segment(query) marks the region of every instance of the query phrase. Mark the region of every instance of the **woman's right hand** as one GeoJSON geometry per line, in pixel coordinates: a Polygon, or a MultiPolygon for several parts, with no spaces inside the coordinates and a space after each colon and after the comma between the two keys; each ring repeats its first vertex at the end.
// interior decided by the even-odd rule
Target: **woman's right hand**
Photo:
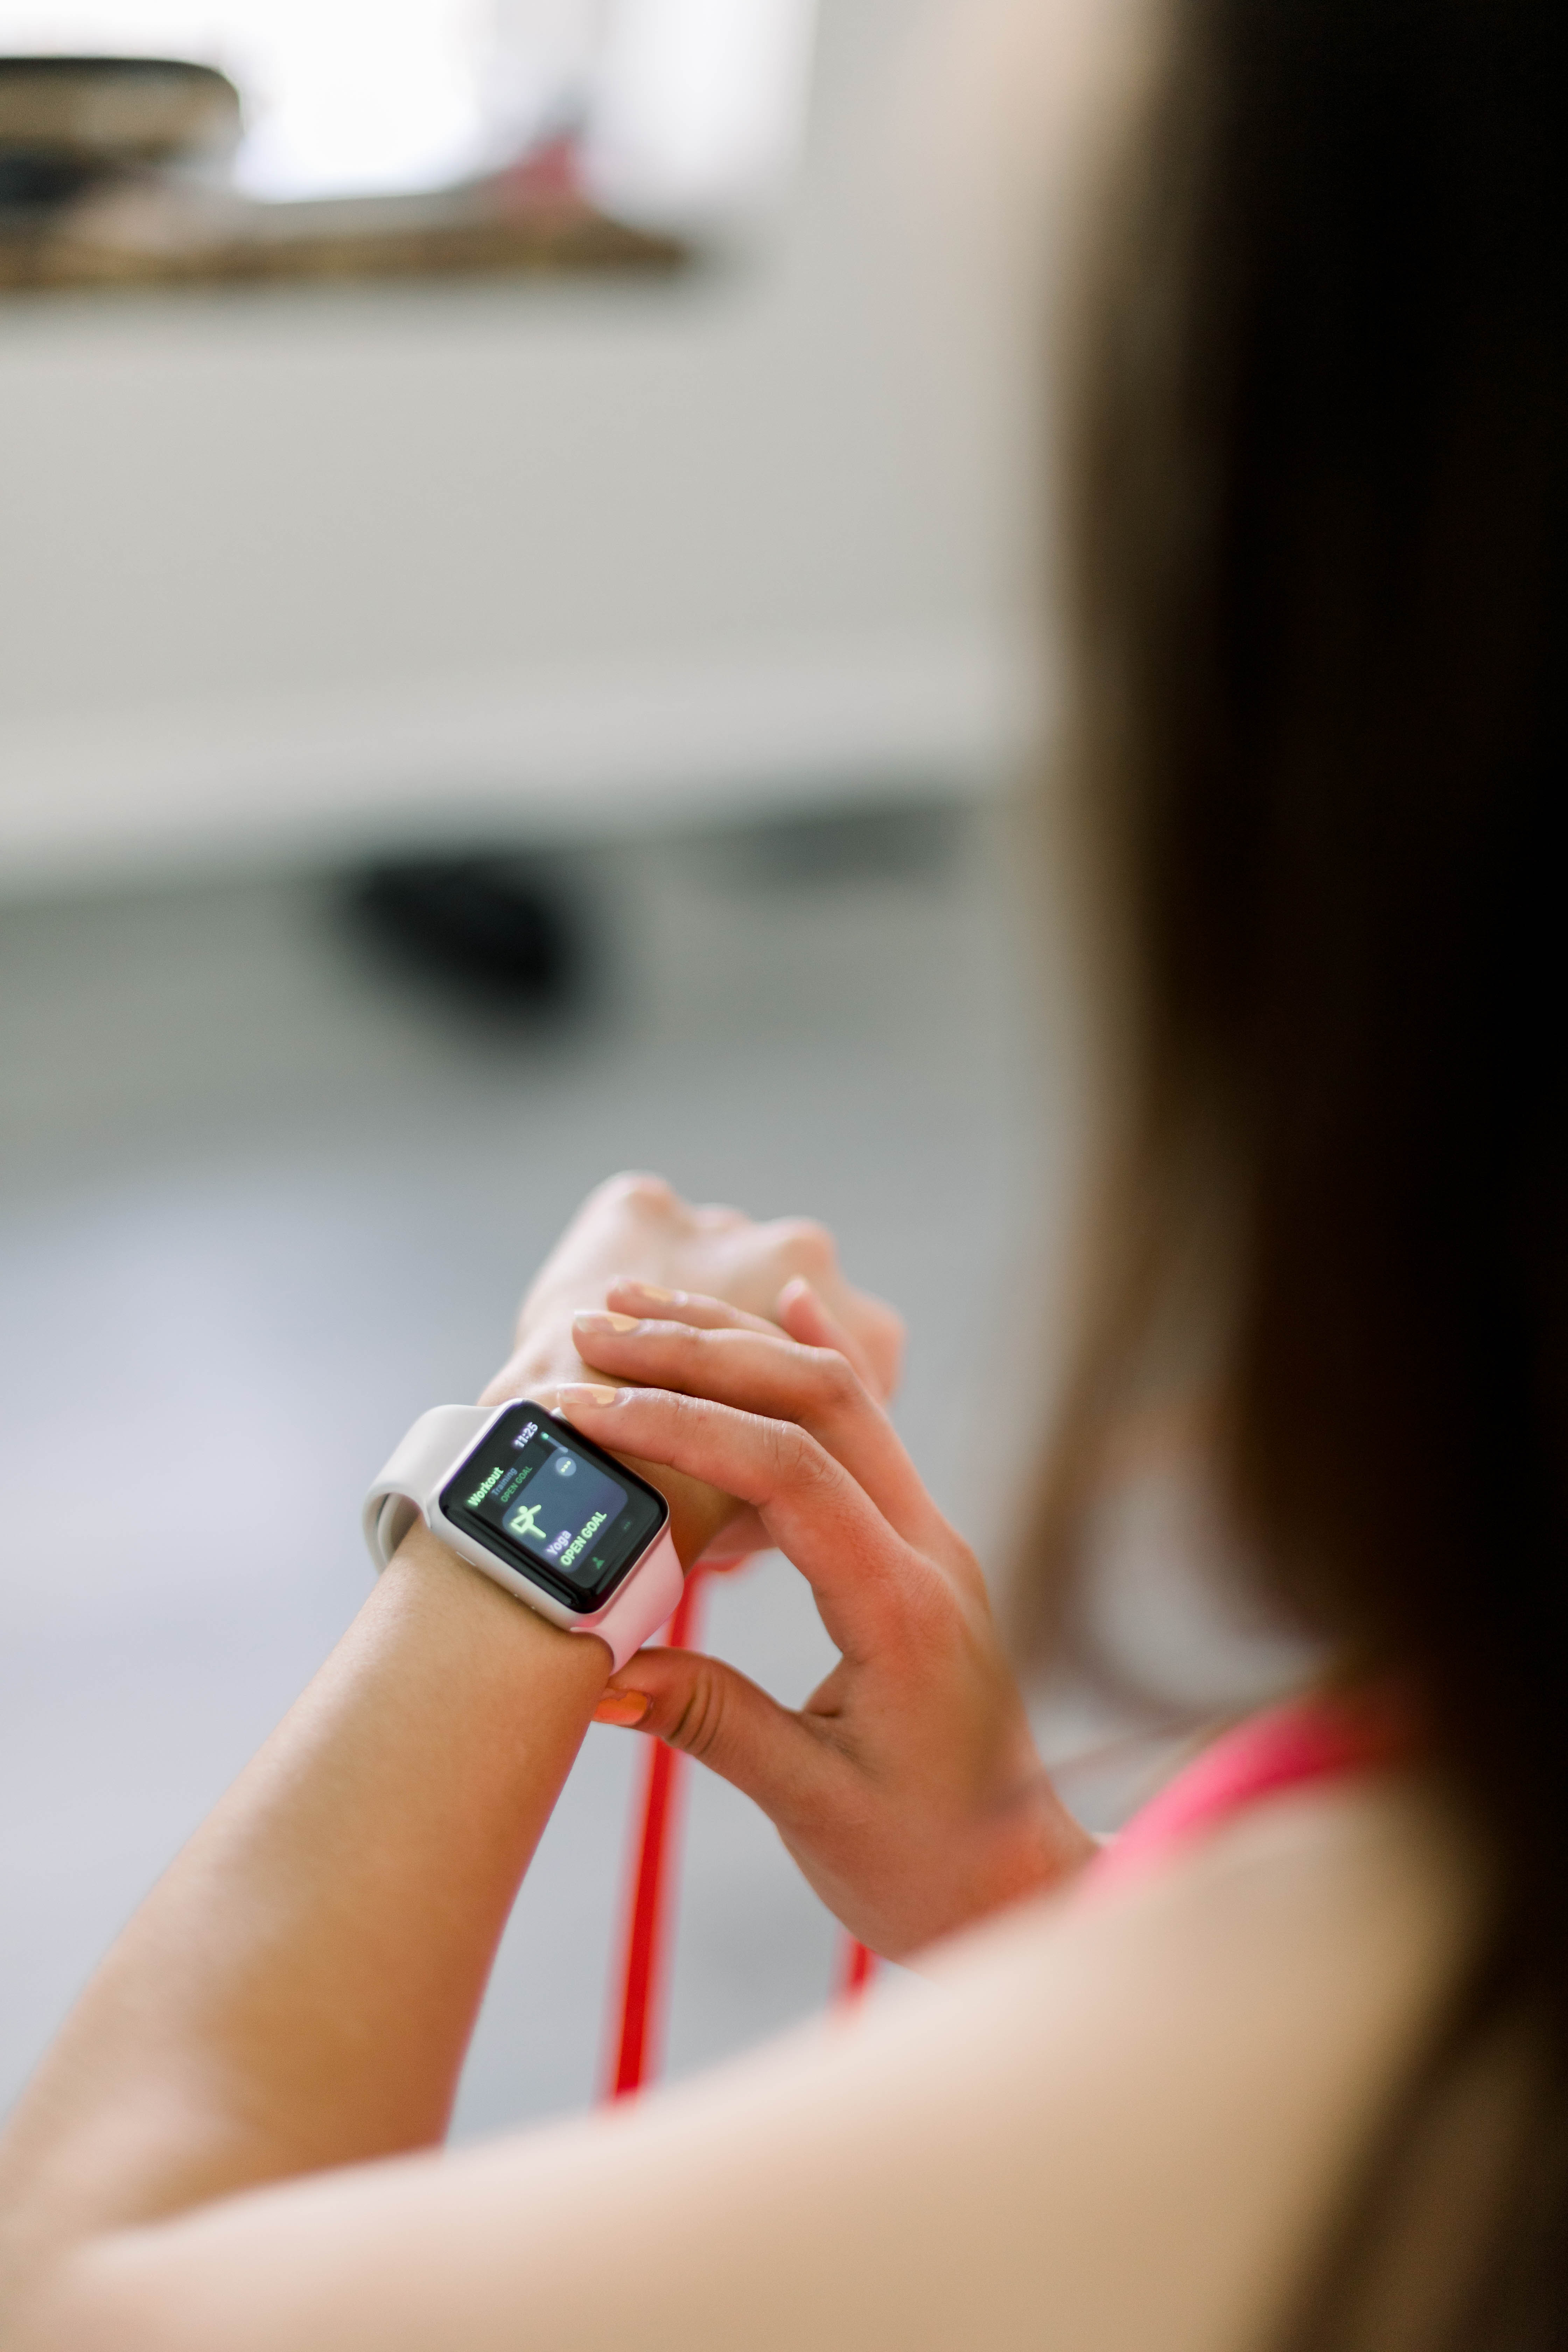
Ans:
{"type": "MultiPolygon", "coordinates": [[[[589,1194],[535,1277],[520,1310],[514,1350],[479,1399],[489,1404],[528,1394],[549,1405],[558,1383],[581,1379],[584,1369],[574,1339],[574,1315],[587,1304],[620,1305],[619,1286],[627,1280],[659,1286],[651,1297],[700,1291],[784,1329],[808,1344],[833,1344],[850,1356],[875,1393],[885,1399],[896,1386],[902,1348],[903,1326],[893,1309],[848,1283],[840,1271],[832,1234],[816,1220],[790,1217],[758,1223],[731,1206],[689,1204],[658,1176],[627,1172],[605,1181],[589,1194]]],[[[762,1540],[749,1515],[709,1485],[646,1465],[669,1496],[677,1548],[687,1563],[716,1545],[724,1558],[742,1556],[762,1540]]]]}
{"type": "Polygon", "coordinates": [[[887,1417],[843,1352],[793,1341],[713,1299],[661,1302],[654,1318],[584,1312],[574,1326],[578,1353],[623,1389],[574,1384],[560,1391],[560,1410],[598,1444],[710,1483],[752,1506],[765,1534],[806,1577],[840,1661],[800,1710],[788,1710],[725,1663],[693,1653],[645,1650],[611,1679],[600,1716],[659,1735],[729,1780],[766,1811],[808,1880],[850,1932],[894,1959],[1073,1872],[1095,1847],[1058,1800],[1035,1749],[1020,1693],[1001,1650],[978,1563],[930,1499],[887,1417]]]}

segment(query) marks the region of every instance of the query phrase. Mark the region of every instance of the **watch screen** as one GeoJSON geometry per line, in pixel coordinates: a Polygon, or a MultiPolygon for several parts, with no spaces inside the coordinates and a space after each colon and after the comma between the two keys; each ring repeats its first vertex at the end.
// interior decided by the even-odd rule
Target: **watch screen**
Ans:
{"type": "Polygon", "coordinates": [[[440,1496],[441,1512],[520,1572],[579,1612],[591,1613],[603,1607],[667,1520],[667,1507],[658,1491],[535,1404],[522,1402],[509,1409],[449,1480],[440,1496]]]}

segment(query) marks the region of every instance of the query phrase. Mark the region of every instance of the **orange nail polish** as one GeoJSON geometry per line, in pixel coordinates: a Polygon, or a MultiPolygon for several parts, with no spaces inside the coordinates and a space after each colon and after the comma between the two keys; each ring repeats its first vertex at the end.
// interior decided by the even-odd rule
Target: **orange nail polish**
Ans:
{"type": "Polygon", "coordinates": [[[647,1695],[633,1691],[608,1691],[595,1707],[593,1717],[594,1721],[626,1727],[633,1727],[643,1720],[648,1711],[650,1702],[647,1695]]]}

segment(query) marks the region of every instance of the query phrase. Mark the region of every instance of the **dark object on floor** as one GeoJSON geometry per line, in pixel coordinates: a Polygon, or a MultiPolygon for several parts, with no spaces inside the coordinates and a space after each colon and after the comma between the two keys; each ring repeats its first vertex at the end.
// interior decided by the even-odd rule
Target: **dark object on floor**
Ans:
{"type": "Polygon", "coordinates": [[[395,860],[376,866],[352,889],[352,904],[363,926],[404,968],[453,986],[469,1000],[499,1010],[561,1008],[572,994],[578,971],[574,929],[558,881],[539,863],[507,855],[467,855],[395,860]]]}
{"type": "Polygon", "coordinates": [[[30,209],[60,205],[97,182],[174,164],[218,169],[238,142],[242,125],[240,94],[225,75],[210,67],[175,58],[46,55],[0,56],[0,205],[30,209]]]}

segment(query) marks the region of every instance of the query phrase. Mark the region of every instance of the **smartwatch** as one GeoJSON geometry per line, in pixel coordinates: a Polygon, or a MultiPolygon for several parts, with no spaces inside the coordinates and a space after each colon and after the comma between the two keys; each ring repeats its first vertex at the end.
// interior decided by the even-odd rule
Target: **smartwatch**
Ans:
{"type": "Polygon", "coordinates": [[[518,1400],[495,1407],[439,1406],[417,1420],[367,1491],[362,1523],[378,1573],[419,1517],[447,1545],[512,1595],[568,1632],[595,1633],[607,1644],[617,1669],[671,1616],[682,1595],[683,1573],[669,1531],[668,1505],[657,1489],[534,1402],[518,1400]]]}

